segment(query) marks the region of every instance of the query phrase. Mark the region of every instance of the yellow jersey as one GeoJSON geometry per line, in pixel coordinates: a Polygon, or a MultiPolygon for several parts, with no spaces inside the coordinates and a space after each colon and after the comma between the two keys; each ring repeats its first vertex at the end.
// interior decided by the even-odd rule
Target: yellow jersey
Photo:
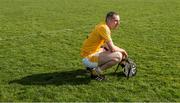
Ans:
{"type": "Polygon", "coordinates": [[[111,33],[110,28],[105,24],[107,23],[101,23],[97,25],[96,25],[92,32],[88,35],[88,37],[83,43],[83,45],[81,49],[81,57],[85,57],[89,56],[89,55],[94,53],[100,50],[101,45],[103,45],[105,41],[106,42],[107,42],[111,40],[111,33]]]}

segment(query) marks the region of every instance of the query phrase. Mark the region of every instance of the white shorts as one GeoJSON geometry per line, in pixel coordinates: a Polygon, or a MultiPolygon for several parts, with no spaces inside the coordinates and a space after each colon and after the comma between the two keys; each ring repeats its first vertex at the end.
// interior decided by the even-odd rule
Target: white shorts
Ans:
{"type": "Polygon", "coordinates": [[[96,68],[98,66],[98,62],[99,54],[103,51],[99,51],[86,57],[82,59],[82,63],[83,63],[85,67],[94,68],[96,68]]]}

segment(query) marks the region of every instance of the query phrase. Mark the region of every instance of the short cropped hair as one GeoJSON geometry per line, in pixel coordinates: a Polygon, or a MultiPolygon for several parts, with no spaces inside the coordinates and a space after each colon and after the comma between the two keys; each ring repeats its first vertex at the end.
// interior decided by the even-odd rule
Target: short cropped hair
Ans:
{"type": "Polygon", "coordinates": [[[114,18],[114,15],[119,15],[115,12],[111,11],[107,13],[105,21],[107,22],[108,20],[114,18]]]}

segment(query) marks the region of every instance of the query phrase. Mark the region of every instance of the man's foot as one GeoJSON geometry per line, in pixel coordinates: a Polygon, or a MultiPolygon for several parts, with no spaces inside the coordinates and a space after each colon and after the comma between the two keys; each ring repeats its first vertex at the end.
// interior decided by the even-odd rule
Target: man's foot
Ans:
{"type": "Polygon", "coordinates": [[[101,75],[101,72],[97,69],[99,68],[91,68],[87,67],[86,69],[89,73],[90,71],[90,74],[98,76],[99,75],[101,75]]]}
{"type": "Polygon", "coordinates": [[[106,80],[105,76],[103,75],[98,75],[100,76],[94,75],[91,74],[91,78],[97,80],[97,81],[101,81],[106,80]]]}
{"type": "Polygon", "coordinates": [[[91,76],[91,78],[96,80],[101,81],[106,79],[104,75],[102,75],[100,70],[97,70],[100,68],[91,68],[87,67],[86,70],[88,70],[90,72],[91,76]]]}

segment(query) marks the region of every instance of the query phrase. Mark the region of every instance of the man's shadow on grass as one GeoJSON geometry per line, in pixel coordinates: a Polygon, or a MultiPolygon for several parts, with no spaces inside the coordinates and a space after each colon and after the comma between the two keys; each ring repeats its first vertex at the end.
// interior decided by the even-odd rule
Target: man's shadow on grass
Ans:
{"type": "Polygon", "coordinates": [[[86,70],[80,69],[78,70],[69,71],[59,72],[47,73],[35,74],[21,78],[21,79],[11,81],[8,83],[16,83],[24,85],[67,85],[65,84],[70,85],[76,85],[87,84],[89,83],[91,79],[86,70]]]}

